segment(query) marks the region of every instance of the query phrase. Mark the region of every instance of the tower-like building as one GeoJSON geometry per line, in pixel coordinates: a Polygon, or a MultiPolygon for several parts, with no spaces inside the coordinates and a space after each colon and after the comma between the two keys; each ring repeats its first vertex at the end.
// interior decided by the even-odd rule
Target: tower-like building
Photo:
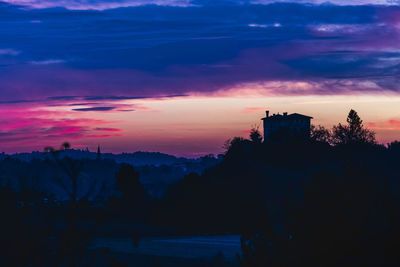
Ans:
{"type": "Polygon", "coordinates": [[[266,111],[266,117],[262,118],[263,122],[264,136],[264,140],[268,140],[272,134],[284,130],[288,131],[294,135],[305,136],[310,136],[311,122],[312,117],[296,113],[290,114],[284,111],[283,115],[279,114],[274,114],[270,116],[268,111],[266,111]]]}

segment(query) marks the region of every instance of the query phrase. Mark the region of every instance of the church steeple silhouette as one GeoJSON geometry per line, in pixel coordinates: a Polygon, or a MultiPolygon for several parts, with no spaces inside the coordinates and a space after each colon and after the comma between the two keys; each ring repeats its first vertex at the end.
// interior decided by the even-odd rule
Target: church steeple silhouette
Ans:
{"type": "Polygon", "coordinates": [[[98,160],[102,158],[101,157],[100,145],[98,145],[97,152],[97,158],[98,160]]]}

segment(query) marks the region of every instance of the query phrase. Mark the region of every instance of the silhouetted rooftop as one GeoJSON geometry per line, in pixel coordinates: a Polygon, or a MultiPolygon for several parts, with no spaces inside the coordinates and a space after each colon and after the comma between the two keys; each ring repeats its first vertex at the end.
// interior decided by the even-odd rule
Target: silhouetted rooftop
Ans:
{"type": "Polygon", "coordinates": [[[312,117],[304,115],[297,113],[290,114],[284,113],[283,115],[281,114],[274,114],[270,116],[260,119],[263,120],[283,120],[300,119],[313,119],[312,117]]]}

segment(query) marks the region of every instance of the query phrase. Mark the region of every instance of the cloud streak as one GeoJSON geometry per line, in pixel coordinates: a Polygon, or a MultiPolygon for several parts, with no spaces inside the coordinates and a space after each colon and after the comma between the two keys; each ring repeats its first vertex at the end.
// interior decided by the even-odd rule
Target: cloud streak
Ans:
{"type": "Polygon", "coordinates": [[[121,130],[122,129],[114,128],[104,128],[96,127],[98,128],[93,129],[97,131],[110,132],[120,132],[121,130]]]}
{"type": "Polygon", "coordinates": [[[5,55],[16,56],[20,54],[20,51],[14,50],[15,49],[4,48],[6,49],[2,48],[4,49],[0,49],[0,56],[5,55]]]}
{"type": "Polygon", "coordinates": [[[378,130],[393,131],[400,131],[400,120],[398,119],[392,119],[385,121],[371,122],[367,123],[368,127],[374,130],[378,130]]]}
{"type": "Polygon", "coordinates": [[[72,10],[102,10],[119,8],[128,7],[133,7],[145,5],[175,6],[188,6],[191,2],[188,0],[88,0],[90,1],[84,0],[3,0],[2,2],[10,3],[11,4],[25,6],[36,9],[41,9],[63,7],[72,10]]]}
{"type": "Polygon", "coordinates": [[[95,111],[110,111],[115,109],[115,107],[92,107],[88,108],[81,108],[71,109],[74,111],[80,111],[84,112],[95,111]]]}

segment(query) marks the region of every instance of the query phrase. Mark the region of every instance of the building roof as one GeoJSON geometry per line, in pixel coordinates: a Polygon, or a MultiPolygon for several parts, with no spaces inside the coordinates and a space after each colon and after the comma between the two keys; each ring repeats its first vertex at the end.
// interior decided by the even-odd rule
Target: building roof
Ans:
{"type": "Polygon", "coordinates": [[[279,114],[274,114],[270,116],[260,119],[263,120],[283,120],[300,119],[306,120],[310,119],[314,119],[312,117],[304,115],[297,113],[290,114],[284,113],[283,115],[279,114]]]}

